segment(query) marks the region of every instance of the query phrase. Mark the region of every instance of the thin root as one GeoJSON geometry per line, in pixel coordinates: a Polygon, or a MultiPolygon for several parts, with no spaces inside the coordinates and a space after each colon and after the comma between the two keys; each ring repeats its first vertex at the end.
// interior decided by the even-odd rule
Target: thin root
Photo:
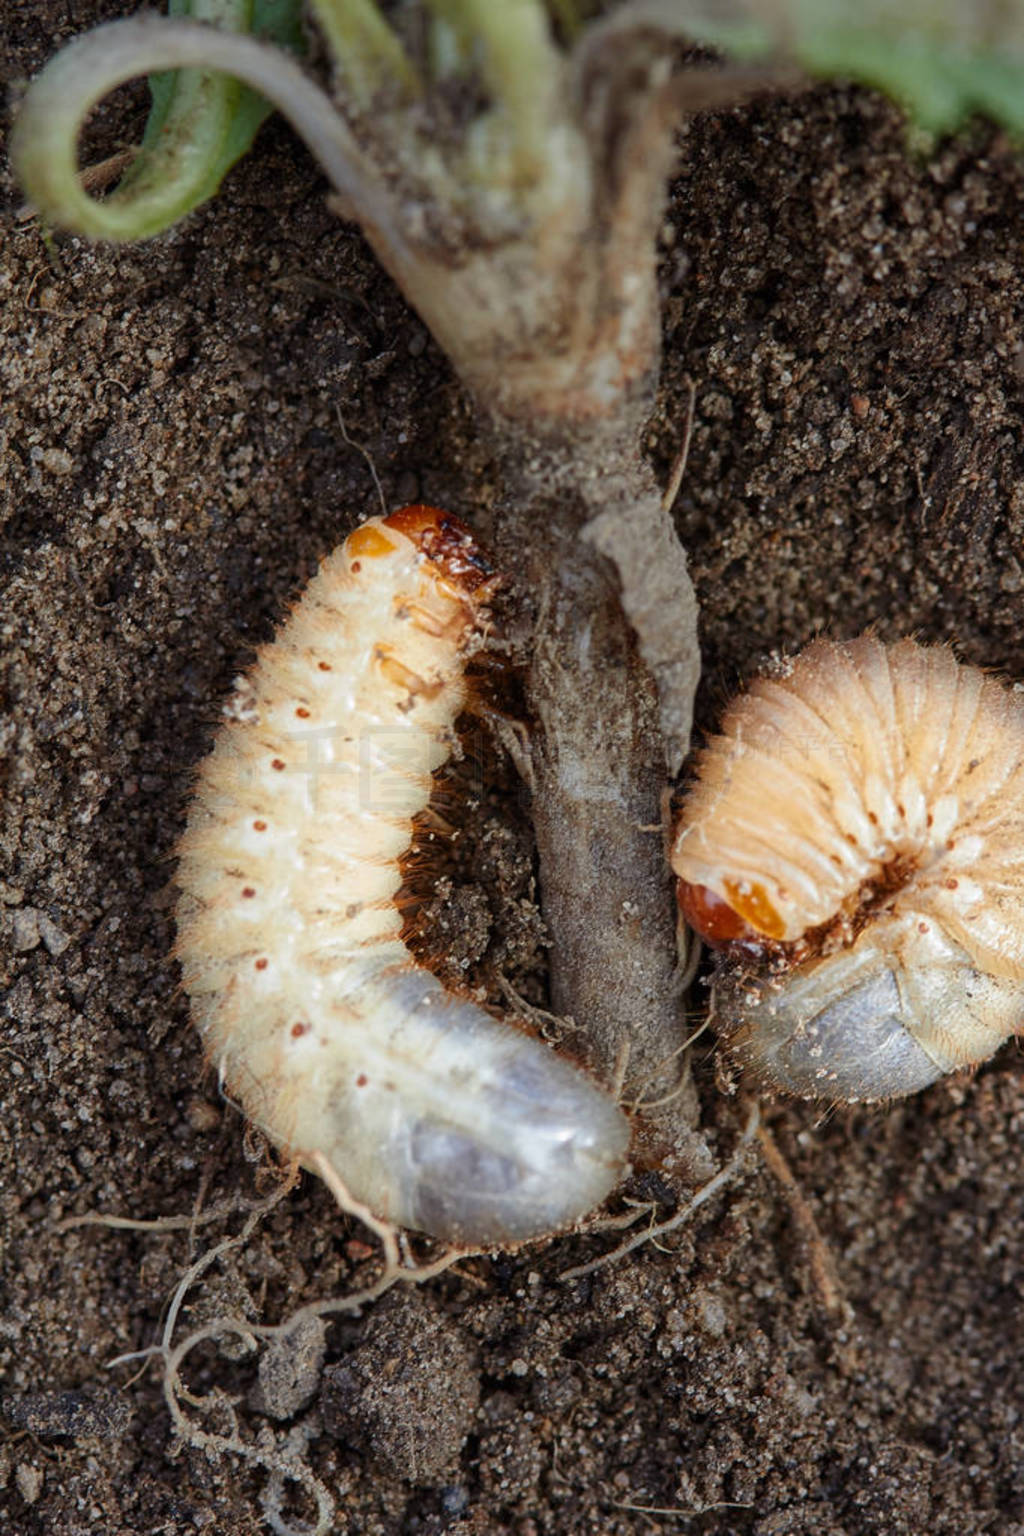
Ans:
{"type": "Polygon", "coordinates": [[[612,1095],[617,1103],[621,1103],[631,1050],[631,1043],[628,1038],[624,1038],[620,1043],[617,1051],[612,1078],[612,1095]]]}
{"type": "Polygon", "coordinates": [[[806,1247],[814,1291],[829,1318],[847,1326],[853,1318],[852,1310],[844,1294],[832,1252],[817,1223],[811,1207],[769,1128],[762,1123],[756,1133],[766,1165],[782,1187],[794,1224],[806,1247]]]}
{"type": "Polygon", "coordinates": [[[580,1027],[571,1017],[559,1015],[530,1003],[505,976],[499,975],[497,979],[499,988],[505,998],[527,1023],[534,1027],[545,1041],[558,1045],[566,1035],[579,1032],[580,1027]]]}
{"type": "Polygon", "coordinates": [[[655,1241],[681,1226],[704,1204],[735,1176],[743,1160],[747,1148],[756,1135],[760,1122],[760,1105],[755,1099],[751,1104],[747,1123],[731,1158],[685,1205],[670,1218],[639,1233],[606,1254],[586,1264],[570,1268],[559,1275],[559,1280],[565,1282],[586,1276],[624,1257],[647,1241],[655,1241]]]}
{"type": "Polygon", "coordinates": [[[674,461],[662,498],[662,507],[665,513],[670,512],[678,495],[685,473],[692,437],[694,419],[696,391],[693,380],[687,375],[683,381],[688,393],[688,402],[682,440],[674,461]]]}
{"type": "Polygon", "coordinates": [[[623,1212],[611,1215],[597,1217],[588,1222],[584,1230],[587,1235],[601,1232],[627,1229],[645,1217],[652,1217],[659,1203],[653,1200],[645,1201],[638,1201],[626,1199],[624,1203],[629,1208],[623,1212]]]}
{"type": "Polygon", "coordinates": [[[344,442],[362,456],[367,464],[375,487],[382,511],[382,515],[386,517],[389,512],[373,457],[365,446],[351,438],[347,430],[340,407],[335,406],[339,428],[344,442]]]}
{"type": "MultiPolygon", "coordinates": [[[[709,1020],[705,1021],[666,1057],[644,1078],[639,1087],[639,1093],[655,1078],[661,1075],[676,1058],[684,1054],[701,1036],[709,1028],[709,1020]]],[[[687,1088],[687,1080],[684,1076],[676,1087],[669,1093],[657,1099],[645,1101],[638,1097],[622,1107],[630,1114],[647,1112],[664,1106],[674,1101],[687,1088]]]]}
{"type": "Polygon", "coordinates": [[[306,1304],[278,1325],[255,1324],[236,1316],[215,1317],[176,1342],[174,1337],[187,1294],[206,1271],[231,1250],[245,1244],[262,1219],[293,1186],[298,1174],[297,1164],[270,1196],[258,1201],[222,1203],[196,1218],[174,1217],[149,1222],[94,1214],[62,1222],[63,1228],[93,1224],[132,1230],[163,1231],[187,1229],[242,1208],[249,1212],[239,1232],[216,1243],[184,1271],[171,1297],[159,1342],[146,1349],[125,1354],[108,1362],[108,1368],[137,1361],[160,1360],[163,1368],[163,1395],[174,1430],[181,1443],[217,1458],[230,1453],[269,1474],[262,1501],[266,1520],[277,1536],[326,1536],[334,1529],[335,1497],[313,1473],[304,1457],[306,1435],[300,1423],[274,1444],[264,1432],[259,1441],[243,1437],[234,1399],[218,1388],[197,1396],[181,1378],[185,1358],[199,1345],[233,1336],[255,1351],[261,1342],[289,1335],[310,1320],[336,1313],[357,1313],[399,1282],[420,1284],[480,1250],[448,1249],[427,1263],[418,1263],[398,1229],[379,1219],[351,1194],[329,1162],[319,1154],[310,1160],[342,1209],[366,1225],[382,1243],[383,1266],[375,1282],[359,1291],[306,1304]],[[316,1505],[314,1524],[292,1525],[280,1513],[286,1481],[300,1485],[316,1505]],[[219,1414],[223,1428],[215,1431],[204,1428],[185,1408],[219,1414]]]}
{"type": "Polygon", "coordinates": [[[673,985],[680,996],[685,996],[694,980],[703,954],[703,943],[695,932],[689,931],[681,924],[677,934],[679,964],[673,979],[673,985]]]}
{"type": "Polygon", "coordinates": [[[147,1219],[132,1218],[97,1212],[87,1212],[80,1215],[63,1218],[53,1224],[53,1231],[64,1232],[87,1226],[98,1226],[110,1229],[161,1232],[184,1230],[192,1231],[240,1212],[262,1212],[268,1208],[268,1198],[274,1203],[293,1188],[298,1178],[298,1167],[288,1170],[285,1183],[273,1192],[273,1196],[255,1200],[244,1200],[232,1195],[201,1212],[197,1211],[190,1214],[147,1219]]]}

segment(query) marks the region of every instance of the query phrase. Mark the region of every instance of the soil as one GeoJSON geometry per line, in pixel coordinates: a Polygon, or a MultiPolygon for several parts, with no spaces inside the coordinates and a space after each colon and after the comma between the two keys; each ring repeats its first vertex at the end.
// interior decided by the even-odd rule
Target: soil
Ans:
{"type": "MultiPolygon", "coordinates": [[[[199,1253],[241,1227],[241,1212],[192,1230],[136,1231],[60,1225],[82,1212],[169,1217],[262,1197],[278,1176],[204,1066],[171,958],[170,878],[190,780],[232,679],[324,554],[377,502],[368,454],[390,505],[422,497],[486,526],[496,481],[458,382],[354,230],[326,212],[323,181],[286,128],[271,122],[217,200],[167,237],[121,251],[42,234],[3,180],[0,378],[2,465],[3,1020],[0,1047],[3,1276],[0,1298],[0,1530],[24,1533],[258,1533],[276,1500],[294,1526],[315,1513],[307,1490],[276,1486],[267,1467],[175,1441],[154,1364],[110,1362],[154,1343],[176,1282],[199,1253]]],[[[229,1395],[243,1440],[302,1455],[338,1505],[332,1530],[364,1536],[693,1532],[705,1536],[959,1536],[1024,1534],[1024,1392],[1020,1379],[1024,1253],[1024,1073],[1012,1046],[978,1071],[888,1108],[830,1113],[781,1102],[764,1110],[833,1260],[849,1311],[827,1306],[793,1201],[751,1150],[735,1180],[674,1236],[569,1284],[557,1277],[614,1243],[615,1233],[570,1236],[511,1255],[467,1259],[440,1277],[280,1348],[203,1344],[181,1368],[191,1391],[229,1395]]],[[[697,417],[678,517],[703,604],[703,728],[737,684],[770,655],[822,631],[952,640],[966,659],[1024,678],[1022,162],[991,129],[915,150],[895,109],[865,91],[832,87],[703,118],[687,127],[663,238],[665,377],[646,446],[662,475],[676,453],[692,377],[697,417]]],[[[442,879],[425,923],[449,968],[500,999],[498,976],[542,1004],[545,964],[526,818],[508,765],[483,735],[450,792],[466,833],[432,873],[442,879]]],[[[374,1243],[308,1178],[195,1282],[179,1330],[223,1313],[274,1323],[306,1303],[358,1289],[375,1271],[374,1243]]],[[[9,83],[33,73],[57,42],[128,5],[6,2],[4,72],[9,83]]],[[[706,1143],[718,1163],[737,1145],[744,1110],[716,1085],[713,1046],[702,1039],[695,1061],[706,1143]]],[[[97,113],[84,154],[93,161],[138,137],[146,101],[129,89],[97,113]]],[[[186,1412],[207,1430],[227,1430],[224,1400],[186,1412]]],[[[669,1203],[682,1195],[652,1174],[631,1192],[669,1203]]]]}

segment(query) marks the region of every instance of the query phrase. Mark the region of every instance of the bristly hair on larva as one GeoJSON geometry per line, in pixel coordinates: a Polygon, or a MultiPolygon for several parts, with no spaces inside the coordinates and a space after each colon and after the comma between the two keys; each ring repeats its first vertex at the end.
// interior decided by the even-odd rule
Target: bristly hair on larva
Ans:
{"type": "Polygon", "coordinates": [[[799,1095],[841,1101],[881,1101],[914,1092],[943,1075],[982,1062],[1008,1037],[1024,1028],[1024,700],[1016,691],[956,659],[949,648],[904,640],[889,646],[868,635],[844,644],[818,638],[777,673],[760,679],[727,709],[720,732],[698,757],[695,778],[683,801],[671,856],[682,914],[719,952],[712,992],[712,1021],[738,1060],[765,1084],[799,1095]]]}
{"type": "Polygon", "coordinates": [[[494,580],[470,533],[458,519],[433,507],[415,506],[362,523],[324,563],[274,640],[260,650],[199,773],[179,856],[178,953],[194,1019],[225,1090],[276,1145],[308,1167],[327,1166],[353,1197],[381,1218],[459,1245],[514,1244],[567,1228],[603,1200],[621,1176],[630,1138],[629,1124],[608,1093],[538,1040],[491,1016],[416,964],[401,939],[402,915],[395,901],[414,819],[429,802],[432,775],[450,753],[455,721],[467,701],[466,660],[479,641],[494,580]]]}

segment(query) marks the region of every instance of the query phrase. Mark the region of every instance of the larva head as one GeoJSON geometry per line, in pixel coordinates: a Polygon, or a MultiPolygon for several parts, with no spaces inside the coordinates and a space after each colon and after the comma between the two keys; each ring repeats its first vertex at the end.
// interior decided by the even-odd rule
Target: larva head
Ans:
{"type": "Polygon", "coordinates": [[[739,942],[755,946],[782,936],[781,921],[761,885],[723,879],[722,884],[725,895],[721,896],[707,886],[678,878],[677,883],[677,900],[684,919],[707,943],[716,948],[739,942]]]}
{"type": "Polygon", "coordinates": [[[712,999],[715,1025],[744,1064],[770,1084],[807,1097],[870,1101],[908,1094],[945,1073],[986,1059],[1024,1020],[1024,707],[1006,688],[957,662],[949,650],[863,638],[846,644],[817,641],[730,706],[720,734],[703,753],[683,805],[672,854],[683,917],[720,952],[712,999]]]}
{"type": "Polygon", "coordinates": [[[498,585],[498,579],[467,526],[452,514],[427,505],[413,504],[383,517],[371,518],[355,529],[346,539],[342,553],[352,572],[356,574],[411,548],[424,562],[438,587],[451,599],[470,604],[477,615],[487,603],[498,585]]]}
{"type": "Polygon", "coordinates": [[[412,504],[396,511],[382,520],[383,526],[395,530],[411,540],[432,565],[438,569],[452,586],[484,602],[495,586],[494,571],[481,552],[469,528],[453,514],[422,504],[412,504]]]}

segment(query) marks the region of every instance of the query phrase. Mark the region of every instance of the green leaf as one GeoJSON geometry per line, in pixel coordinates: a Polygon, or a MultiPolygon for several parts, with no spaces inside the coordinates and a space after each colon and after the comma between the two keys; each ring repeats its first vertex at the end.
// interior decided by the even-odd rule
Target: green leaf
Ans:
{"type": "MultiPolygon", "coordinates": [[[[177,70],[150,76],[151,108],[138,158],[120,184],[119,195],[148,193],[167,172],[173,158],[193,163],[186,193],[184,181],[173,212],[159,228],[165,228],[213,196],[227,172],[250,148],[258,130],[273,109],[256,91],[223,74],[209,75],[193,70],[177,70]]],[[[220,6],[207,0],[168,0],[168,16],[213,21],[244,31],[294,51],[302,50],[301,0],[245,0],[220,6]]]]}
{"type": "Polygon", "coordinates": [[[261,96],[230,73],[190,67],[153,77],[151,114],[143,141],[117,189],[104,199],[89,195],[77,170],[77,141],[81,126],[93,105],[118,84],[146,72],[166,54],[160,40],[183,19],[208,23],[222,59],[224,34],[246,34],[258,27],[273,45],[298,46],[301,42],[299,0],[171,0],[172,16],[110,23],[70,43],[48,63],[27,91],[12,134],[11,155],[17,173],[42,218],[93,238],[127,242],[160,233],[212,196],[227,171],[248,148],[270,108],[261,96]]]}
{"type": "Polygon", "coordinates": [[[957,131],[976,115],[984,115],[1017,135],[1024,136],[1024,0],[855,0],[749,0],[679,0],[674,13],[696,38],[746,60],[786,56],[820,78],[845,77],[881,90],[901,103],[917,126],[935,134],[957,131]]]}

